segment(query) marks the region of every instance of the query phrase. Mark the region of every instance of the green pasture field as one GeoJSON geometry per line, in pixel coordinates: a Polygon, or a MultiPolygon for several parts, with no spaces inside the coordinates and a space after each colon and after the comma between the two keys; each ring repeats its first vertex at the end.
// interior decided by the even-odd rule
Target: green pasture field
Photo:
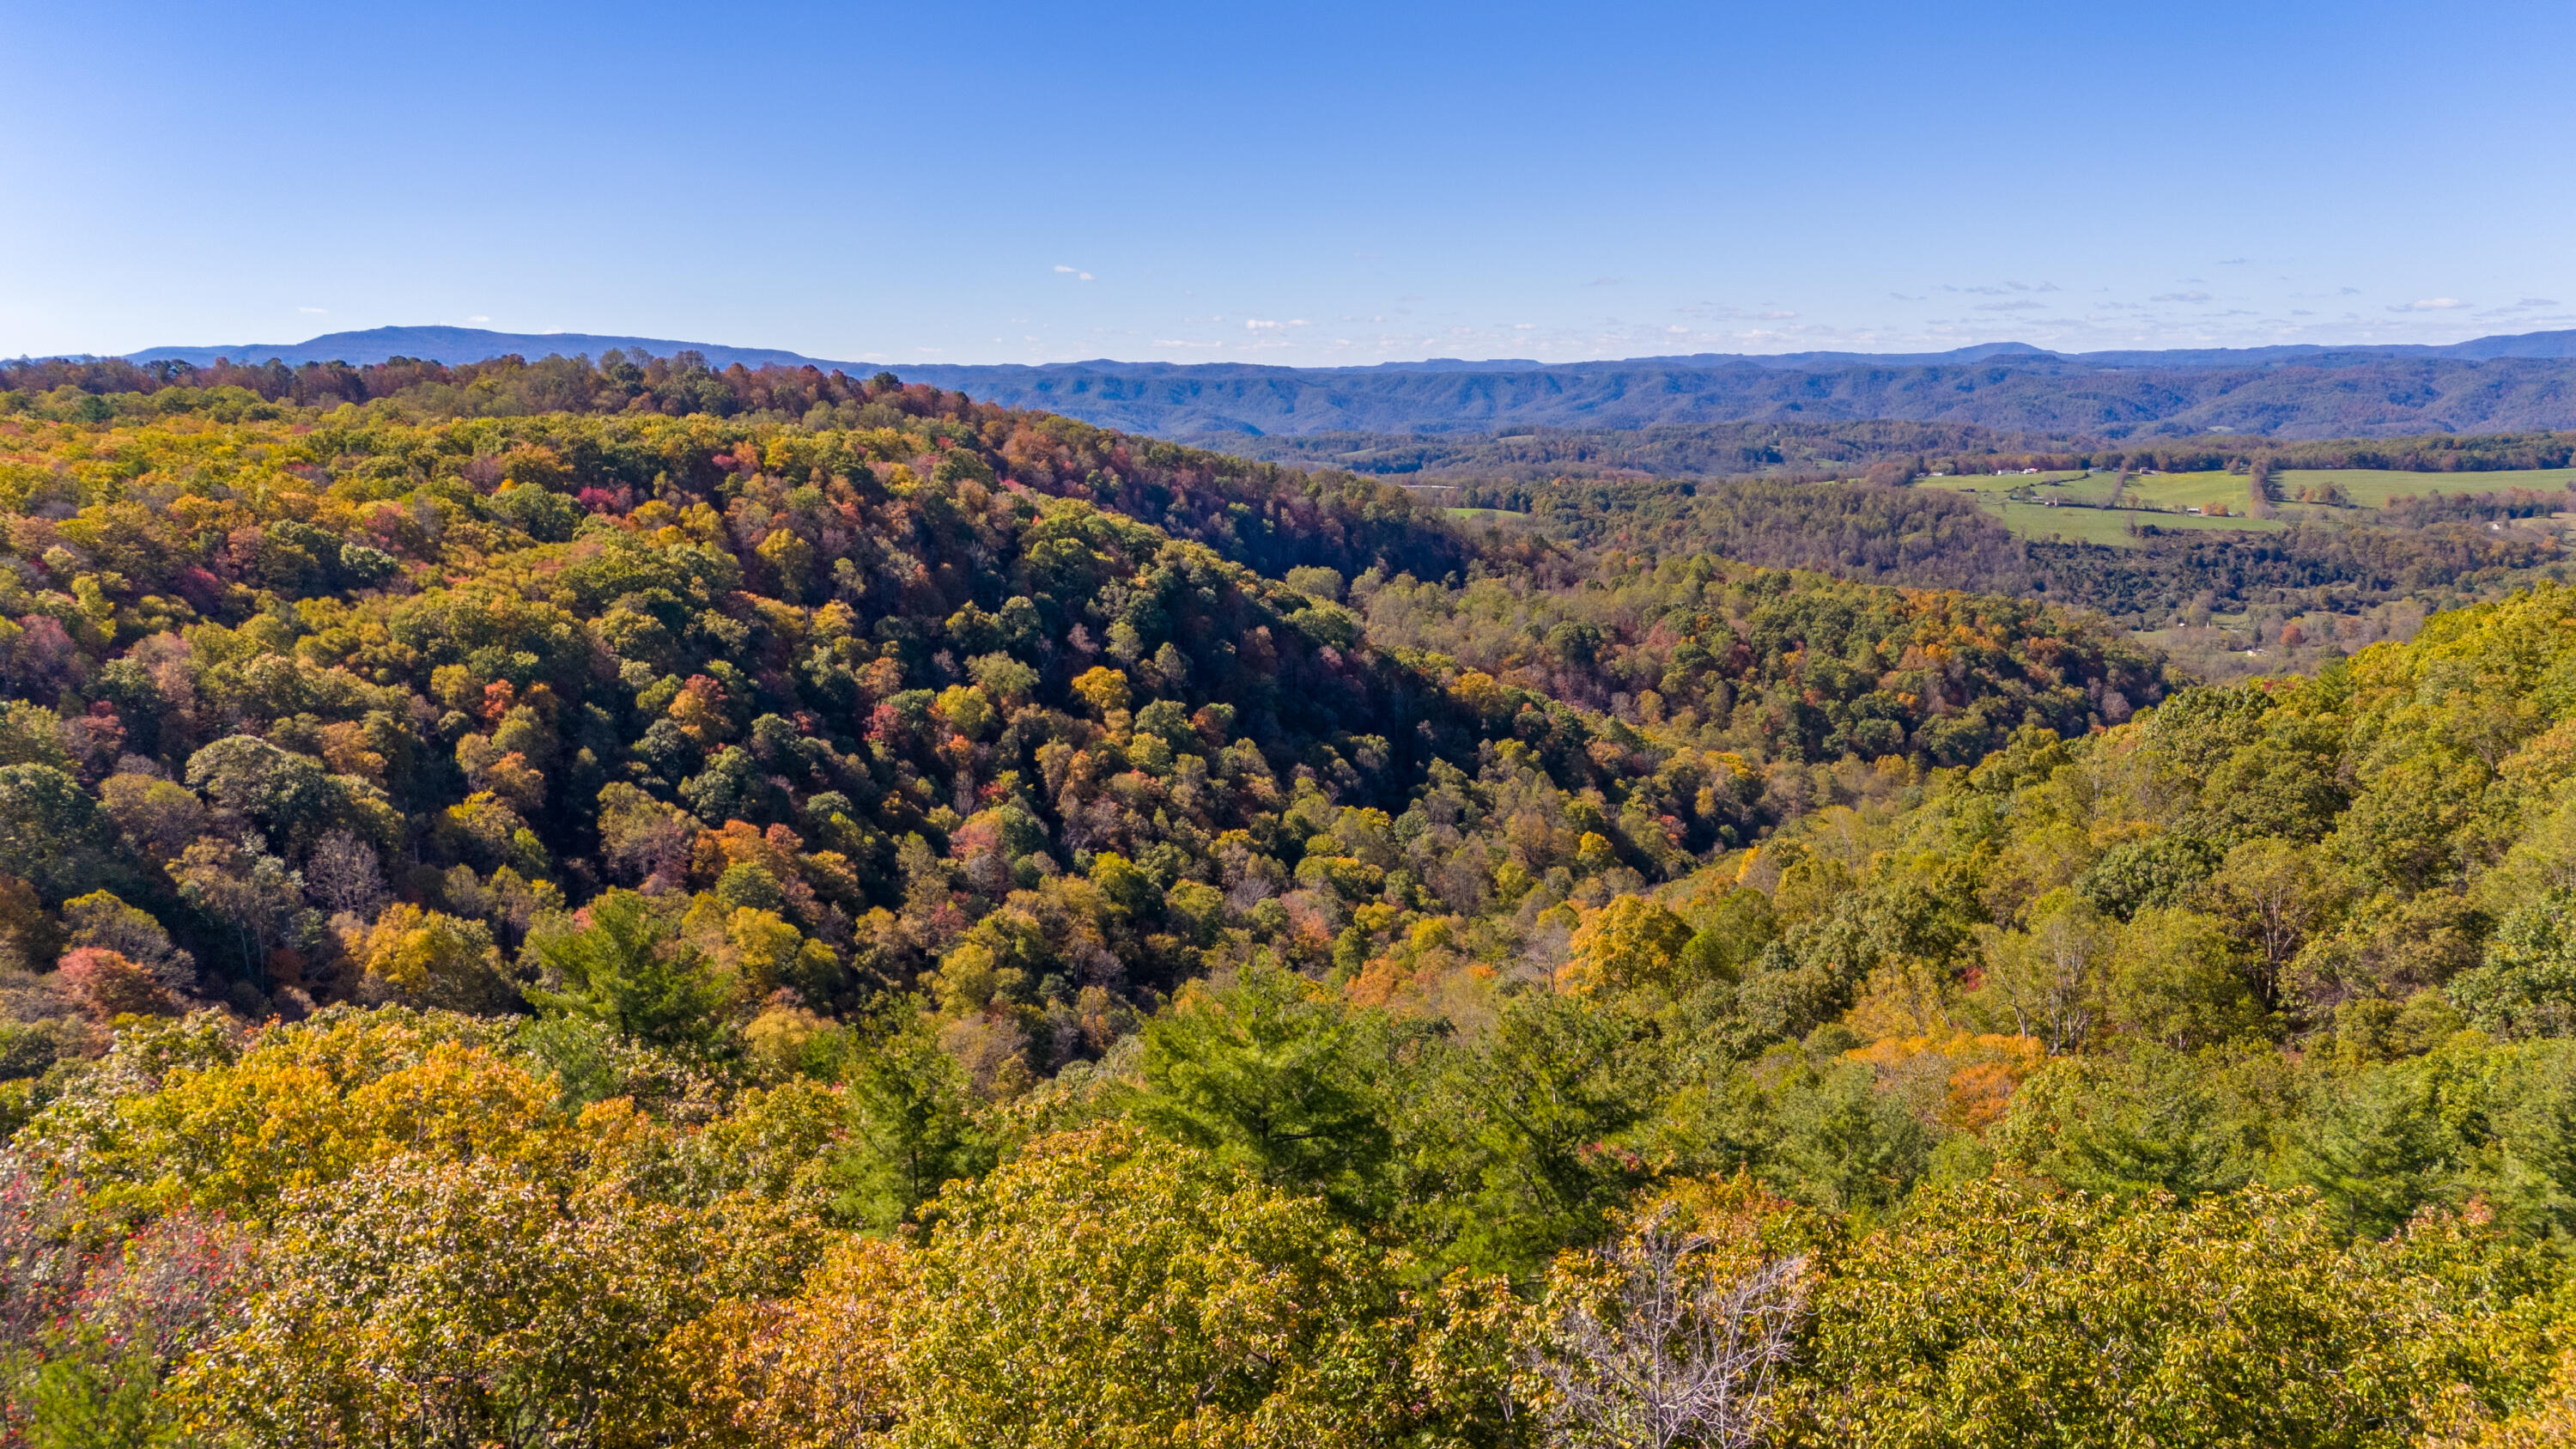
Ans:
{"type": "Polygon", "coordinates": [[[2167,529],[2270,531],[2284,526],[2279,522],[2241,516],[2247,500],[2245,476],[2225,473],[2175,474],[2132,478],[2128,498],[2137,508],[2108,508],[2118,482],[2116,473],[2061,472],[2041,475],[1965,475],[1920,479],[1917,484],[1973,494],[2017,536],[2128,547],[2141,542],[2127,531],[2132,511],[2140,524],[2167,529]],[[2184,513],[2188,506],[2228,505],[2234,516],[2218,517],[2184,513]],[[2059,501],[2060,507],[2008,498],[2013,492],[2059,501]]]}
{"type": "Polygon", "coordinates": [[[2244,516],[2214,517],[2143,510],[2061,507],[1988,499],[1983,502],[2015,536],[2126,547],[2138,546],[2143,540],[2128,533],[2128,521],[2133,515],[2140,525],[2169,530],[2277,531],[2286,525],[2277,520],[2260,520],[2244,516]]]}
{"type": "MultiPolygon", "coordinates": [[[[1917,484],[1971,494],[2017,536],[2128,547],[2140,541],[2128,533],[2128,518],[2166,530],[2277,531],[2294,517],[2320,521],[2354,516],[2344,510],[2287,502],[2278,505],[2279,517],[2259,520],[2245,515],[2250,501],[2248,474],[2215,470],[2133,475],[2116,508],[2111,506],[2118,482],[2116,473],[2059,472],[2037,475],[1958,475],[1917,479],[1917,484]],[[2186,512],[2194,508],[2226,508],[2226,517],[2186,512]],[[2023,499],[2058,501],[2058,507],[2023,499]]],[[[2398,497],[2491,492],[2512,488],[2554,490],[2576,485],[2576,468],[2462,473],[2437,473],[2363,469],[2283,470],[2273,476],[2275,496],[2294,499],[2301,487],[2338,486],[2357,509],[2379,509],[2398,497]]]]}
{"type": "Polygon", "coordinates": [[[2226,506],[2230,513],[2242,513],[2250,501],[2249,475],[2222,471],[2148,474],[2132,475],[2127,498],[2142,508],[2181,511],[2190,507],[2226,506]]]}
{"type": "MultiPolygon", "coordinates": [[[[1988,474],[1964,474],[1919,478],[1916,485],[1970,492],[2003,494],[2034,486],[2053,488],[2080,484],[2089,477],[2082,471],[2061,471],[2031,475],[2011,474],[2000,476],[1988,474]]],[[[2092,475],[2092,481],[2107,487],[2112,475],[2092,475]]]]}
{"type": "MultiPolygon", "coordinates": [[[[2496,492],[2511,488],[2558,490],[2576,484],[2576,467],[2472,472],[2426,472],[2368,469],[2284,469],[2273,474],[2275,492],[2292,500],[2301,488],[2334,484],[2358,507],[2377,508],[2403,496],[2427,496],[2436,491],[2451,495],[2496,492]]],[[[1916,485],[1998,496],[2025,491],[2066,501],[2106,506],[2117,478],[2113,473],[2054,472],[2036,475],[1959,475],[1919,478],[1916,485]]],[[[2234,509],[2246,502],[2247,474],[2215,470],[2197,472],[2132,475],[2129,497],[2144,507],[2189,507],[2220,503],[2234,509]]]]}
{"type": "Polygon", "coordinates": [[[1439,510],[1444,514],[1459,521],[1503,522],[1527,520],[1530,515],[1516,511],[1490,508],[1449,507],[1439,510]]]}
{"type": "Polygon", "coordinates": [[[2275,492],[2283,498],[2295,498],[2302,487],[2336,484],[2356,506],[2379,509],[2400,496],[2428,496],[2436,490],[2451,496],[2502,491],[2509,488],[2558,490],[2576,481],[2576,468],[2448,473],[2361,469],[2282,470],[2273,475],[2275,492]]]}

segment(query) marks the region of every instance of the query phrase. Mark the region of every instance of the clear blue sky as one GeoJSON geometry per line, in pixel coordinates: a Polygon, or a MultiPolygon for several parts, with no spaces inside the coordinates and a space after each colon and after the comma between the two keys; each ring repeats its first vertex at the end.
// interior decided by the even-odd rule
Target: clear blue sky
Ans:
{"type": "Polygon", "coordinates": [[[663,336],[875,361],[1035,361],[1101,357],[1337,363],[1443,356],[1571,358],[1699,351],[1898,350],[2013,338],[2066,348],[2456,338],[2576,325],[2576,6],[2558,3],[1696,4],[800,4],[231,5],[0,0],[0,355],[286,340],[347,328],[430,322],[663,336]]]}

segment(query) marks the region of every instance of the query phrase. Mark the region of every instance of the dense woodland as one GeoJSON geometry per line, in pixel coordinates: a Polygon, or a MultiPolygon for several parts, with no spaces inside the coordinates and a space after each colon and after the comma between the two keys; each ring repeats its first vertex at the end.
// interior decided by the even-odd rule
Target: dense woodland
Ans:
{"type": "MultiPolygon", "coordinates": [[[[1906,588],[1773,566],[1766,527],[1684,509],[1564,544],[1456,531],[1393,487],[1141,440],[916,385],[610,363],[359,371],[356,392],[237,377],[16,374],[0,401],[0,1092],[5,1418],[15,1441],[49,1445],[2538,1445],[2576,1430],[2576,596],[2548,580],[2294,678],[2196,687],[2100,616],[1994,592],[1906,588]]],[[[1895,488],[1830,494],[1852,540],[1890,531],[1849,511],[1932,500],[1895,488]]]]}
{"type": "Polygon", "coordinates": [[[2256,435],[2123,440],[2016,433],[1967,424],[1877,419],[1817,422],[1774,420],[1622,429],[1539,428],[1513,433],[1205,435],[1197,440],[1232,454],[1457,486],[1461,502],[1523,510],[1542,485],[1561,479],[1760,477],[1806,482],[1857,477],[1879,463],[1892,465],[1880,475],[1897,481],[1935,471],[1962,474],[2021,468],[2187,471],[2245,467],[2259,457],[2282,469],[2372,468],[2416,472],[2469,472],[2565,467],[2576,454],[2576,432],[2442,434],[2374,439],[2282,440],[2256,435]]]}
{"type": "Polygon", "coordinates": [[[1168,436],[1525,433],[1538,429],[1647,429],[1755,422],[1878,424],[1893,420],[2067,438],[2085,436],[2146,444],[2227,436],[2297,439],[2395,438],[2576,428],[2576,361],[2561,357],[2345,353],[2256,358],[2131,352],[2115,362],[2075,356],[1993,354],[1974,360],[1811,354],[1802,360],[1703,355],[1551,364],[1511,360],[1349,368],[1272,367],[1246,363],[929,366],[918,377],[1017,406],[1054,409],[1103,425],[1168,436]]]}
{"type": "Polygon", "coordinates": [[[1775,477],[1797,482],[1852,477],[1875,462],[1935,457],[1962,462],[1958,471],[1987,471],[2031,457],[2055,456],[2071,445],[2066,439],[2003,433],[1977,426],[1884,420],[1825,423],[1770,421],[1619,429],[1542,428],[1513,433],[1205,435],[1194,441],[1240,456],[1331,467],[1467,488],[1483,506],[1523,507],[1528,489],[1560,478],[1709,477],[1775,477]]]}
{"type": "Polygon", "coordinates": [[[2489,528],[2489,523],[2566,508],[2570,496],[2527,489],[2428,494],[2328,523],[2302,518],[2277,533],[2233,534],[2143,529],[2134,547],[2016,539],[1970,496],[1881,480],[1822,485],[1773,480],[1623,481],[1566,479],[1510,494],[1482,489],[1493,501],[1519,504],[1536,528],[1587,549],[1679,559],[1704,551],[1737,560],[1903,586],[2033,596],[2147,629],[2188,614],[2288,608],[2354,616],[2405,599],[2434,608],[2493,595],[2539,576],[2563,582],[2566,553],[2552,531],[2489,528]]]}
{"type": "MultiPolygon", "coordinates": [[[[2558,467],[2569,457],[2571,360],[2561,358],[2347,357],[2246,366],[2089,364],[2073,359],[2028,358],[1927,365],[1822,361],[1801,368],[1663,358],[1551,368],[1509,364],[1416,371],[1206,366],[922,367],[915,378],[1139,433],[1257,449],[1256,457],[1339,465],[1353,451],[1372,472],[1456,468],[1490,479],[1633,469],[1664,473],[1790,472],[1916,453],[1970,460],[2082,455],[2179,460],[2283,446],[2315,460],[2289,466],[2558,467]]],[[[602,353],[601,359],[509,356],[455,365],[400,359],[365,366],[244,359],[218,363],[34,360],[0,363],[0,389],[42,394],[66,386],[94,396],[233,386],[307,407],[412,395],[415,404],[481,414],[624,409],[742,413],[839,385],[815,366],[710,369],[703,355],[683,350],[670,359],[602,353]]]]}

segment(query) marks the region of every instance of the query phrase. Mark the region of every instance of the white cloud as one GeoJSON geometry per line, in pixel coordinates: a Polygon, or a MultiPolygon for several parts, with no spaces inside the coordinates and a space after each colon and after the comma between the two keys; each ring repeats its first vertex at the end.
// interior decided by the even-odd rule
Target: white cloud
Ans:
{"type": "Polygon", "coordinates": [[[298,306],[296,310],[300,313],[311,315],[328,315],[327,309],[308,306],[298,306]]]}
{"type": "Polygon", "coordinates": [[[470,323],[479,324],[488,324],[491,320],[489,316],[485,315],[474,315],[467,319],[470,323]]]}
{"type": "Polygon", "coordinates": [[[2026,299],[2011,300],[1977,304],[1971,310],[1983,312],[2021,312],[2046,310],[2048,304],[2026,299]]]}
{"type": "Polygon", "coordinates": [[[1283,325],[1280,321],[1255,318],[1248,318],[1244,324],[1246,330],[1255,332],[1279,330],[1283,325]]]}
{"type": "Polygon", "coordinates": [[[2459,299],[2447,297],[2436,297],[2416,300],[2402,305],[2393,305],[2387,309],[2393,312],[2413,312],[2447,310],[2462,308],[2470,304],[2459,299]]]}
{"type": "Polygon", "coordinates": [[[1072,266],[1058,264],[1053,267],[1053,271],[1058,274],[1074,276],[1077,280],[1088,282],[1097,279],[1090,273],[1072,266]]]}
{"type": "Polygon", "coordinates": [[[2204,302],[2210,300],[2210,294],[2200,291],[2161,293],[2152,296],[2148,299],[2153,302],[2204,302]]]}

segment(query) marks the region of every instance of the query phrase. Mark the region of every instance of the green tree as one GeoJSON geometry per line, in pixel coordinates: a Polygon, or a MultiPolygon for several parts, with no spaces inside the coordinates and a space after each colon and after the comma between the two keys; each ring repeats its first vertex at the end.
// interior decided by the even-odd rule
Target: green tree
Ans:
{"type": "Polygon", "coordinates": [[[683,1387],[657,1348],[663,1337],[707,1308],[727,1273],[745,1273],[736,1290],[783,1289],[749,1237],[728,1243],[700,1218],[598,1189],[566,1196],[501,1162],[400,1157],[366,1169],[348,1184],[296,1195],[273,1242],[272,1285],[246,1304],[241,1327],[203,1352],[181,1375],[180,1394],[215,1427],[253,1442],[498,1444],[514,1449],[627,1442],[678,1403],[683,1387]]]}
{"type": "Polygon", "coordinates": [[[1666,1104],[1666,1064],[1650,1021],[1615,1003],[1604,1007],[1540,992],[1506,1000],[1495,1020],[1472,1039],[1437,1048],[1407,1094],[1398,1124],[1398,1151],[1409,1163],[1411,1193],[1425,1204],[1410,1220],[1427,1241],[1444,1241],[1451,1260],[1487,1269],[1528,1271],[1566,1244],[1592,1240],[1608,1211],[1622,1204],[1648,1171],[1643,1151],[1666,1104]]]}
{"type": "Polygon", "coordinates": [[[2267,837],[2244,842],[2229,852],[2210,883],[2217,910],[2232,923],[2254,952],[2251,984],[2261,1005],[2268,1010],[2281,1007],[2283,974],[2332,904],[2330,888],[2315,866],[2313,851],[2288,841],[2267,837]]]}
{"type": "Polygon", "coordinates": [[[7,871],[29,882],[50,905],[90,891],[124,886],[123,870],[93,800],[71,776],[47,764],[19,764],[0,767],[0,860],[7,871]]]}
{"type": "Polygon", "coordinates": [[[238,842],[210,837],[192,842],[169,869],[184,901],[214,920],[231,928],[239,950],[245,980],[260,976],[274,950],[302,947],[320,928],[319,916],[303,904],[303,879],[280,858],[266,852],[263,840],[253,834],[238,842]]]}
{"type": "Polygon", "coordinates": [[[2453,1270],[2412,1261],[2407,1251],[2349,1243],[2311,1198],[2252,1189],[2191,1205],[2043,1194],[1998,1180],[1951,1189],[1849,1248],[1812,1295],[1816,1321],[1800,1366],[1792,1439],[1839,1443],[1850,1426],[1867,1426],[1872,1444],[1970,1449],[2102,1449],[2141,1444],[2398,1449],[2416,1442],[2455,1385],[2495,1395],[2516,1365],[2495,1353],[2502,1304],[2484,1293],[2475,1253],[2453,1270]]]}
{"type": "Polygon", "coordinates": [[[2262,1164],[2267,1148],[2256,1111],[2227,1093],[2225,1065],[2207,1055],[2181,1055],[2148,1042],[2112,1056],[2054,1059],[2021,1085],[1991,1139],[2000,1158],[2021,1172],[2043,1175],[2079,1191],[2124,1195],[2162,1191],[2186,1198],[2243,1187],[2262,1164]]]}
{"type": "Polygon", "coordinates": [[[886,1229],[907,1218],[951,1181],[973,1178],[990,1167],[998,1153],[975,1119],[970,1083],[957,1061],[939,1046],[934,1023],[925,1013],[898,1004],[883,1014],[870,1038],[856,1048],[842,1073],[869,1156],[862,1173],[862,1215],[873,1224],[886,1229]]]}
{"type": "Polygon", "coordinates": [[[1986,979],[1979,994],[1989,1013],[2018,1033],[2040,1039],[2053,1054],[2071,1050],[2087,1041],[2103,1015],[2105,983],[2118,940],[2117,928],[2101,920],[2090,905],[2063,886],[2033,903],[2028,931],[1991,931],[1986,938],[1986,979]]]}
{"type": "Polygon", "coordinates": [[[266,833],[293,849],[313,839],[341,813],[342,800],[323,764],[307,756],[288,751],[253,735],[232,735],[210,744],[189,758],[185,781],[234,819],[266,833]]]}
{"type": "Polygon", "coordinates": [[[1414,1266],[1336,1223],[1320,1204],[1240,1181],[1198,1153],[1115,1126],[1040,1140],[986,1179],[954,1187],[936,1203],[929,1243],[916,1260],[916,1284],[891,1319],[906,1409],[889,1442],[919,1449],[1175,1445],[1310,1446],[1315,1449],[1442,1442],[1465,1427],[1427,1402],[1413,1382],[1413,1343],[1424,1328],[1424,1308],[1404,1291],[1414,1266]]]}
{"type": "Polygon", "coordinates": [[[1187,986],[1172,1007],[1147,1021],[1139,1070],[1145,1086],[1131,1100],[1128,1113],[1147,1127],[1205,1152],[1282,1190],[1321,1195],[1346,1214],[1367,1213],[1380,1195],[1393,1146],[1382,1095],[1393,1068],[1385,1025],[1371,1014],[1348,1011],[1324,990],[1262,958],[1249,965],[1227,987],[1187,986]]]}
{"type": "Polygon", "coordinates": [[[2482,1030],[2508,1037],[2576,1035],[2576,889],[2559,886],[2508,913],[2487,946],[2483,965],[2454,979],[2448,987],[2452,1001],[2482,1030]]]}
{"type": "Polygon", "coordinates": [[[525,993],[542,1011],[597,1019],[624,1036],[652,1046],[702,1053],[714,1051],[728,1038],[730,993],[705,954],[679,937],[677,925],[644,895],[615,889],[594,900],[574,922],[531,936],[530,947],[551,983],[525,993]]]}
{"type": "Polygon", "coordinates": [[[2118,1027],[2181,1051],[2218,1042],[2253,1029],[2257,1019],[2250,994],[2234,959],[2232,944],[2222,924],[2213,917],[2182,909],[2153,907],[2141,910],[2119,936],[2115,956],[2107,976],[2105,1002],[2107,1019],[2118,1027]]]}

